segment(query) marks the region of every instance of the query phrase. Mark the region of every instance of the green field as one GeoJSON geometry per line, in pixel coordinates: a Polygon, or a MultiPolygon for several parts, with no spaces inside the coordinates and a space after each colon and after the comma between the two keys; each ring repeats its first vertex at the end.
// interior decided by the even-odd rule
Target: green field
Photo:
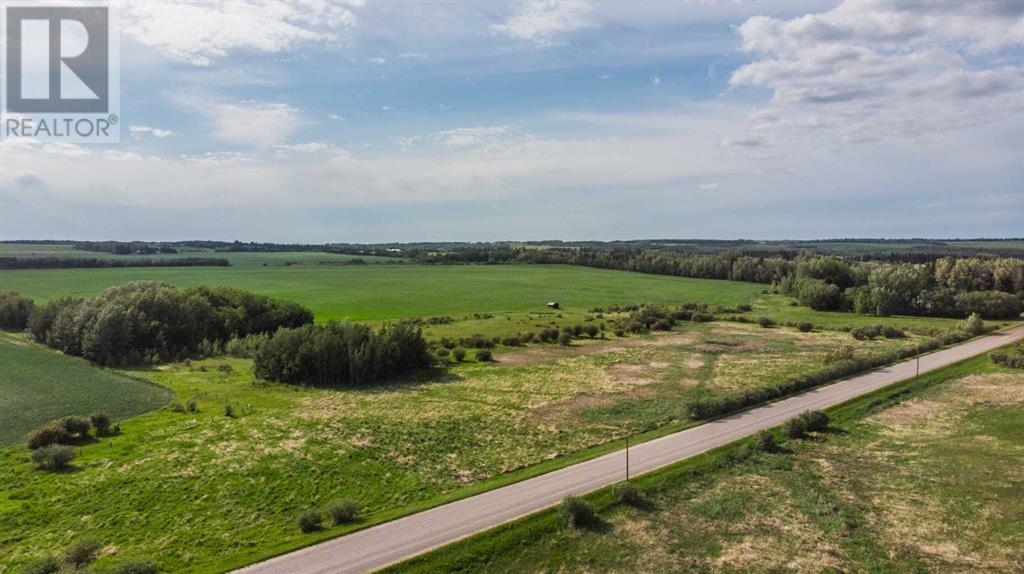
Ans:
{"type": "Polygon", "coordinates": [[[119,420],[141,414],[164,405],[172,395],[164,388],[145,382],[128,378],[105,369],[100,369],[81,359],[64,356],[14,336],[0,332],[0,446],[20,442],[27,432],[47,421],[66,415],[87,415],[102,411],[119,420]]]}
{"type": "Polygon", "coordinates": [[[226,259],[232,266],[245,267],[281,266],[290,265],[342,265],[356,259],[369,263],[402,263],[402,258],[367,256],[356,256],[332,253],[314,252],[217,252],[206,249],[180,249],[178,254],[156,254],[124,255],[75,249],[73,245],[0,243],[0,257],[21,257],[28,258],[51,257],[105,259],[122,260],[164,260],[196,257],[226,259]]]}
{"type": "Polygon", "coordinates": [[[913,339],[858,342],[840,332],[807,333],[732,323],[689,324],[662,335],[581,342],[567,349],[552,345],[497,351],[495,364],[469,362],[382,386],[341,390],[302,388],[253,382],[250,360],[210,359],[132,372],[173,390],[179,401],[197,400],[199,414],[176,413],[167,408],[122,422],[123,434],[81,447],[72,473],[54,474],[33,470],[23,445],[0,450],[0,563],[22,564],[79,536],[94,536],[118,548],[120,556],[149,556],[171,571],[215,572],[345,531],[337,527],[318,536],[301,534],[295,525],[297,513],[341,497],[353,498],[363,509],[368,523],[588,457],[626,435],[659,435],[694,423],[686,417],[685,402],[694,397],[733,393],[820,369],[827,352],[848,343],[866,355],[913,343],[913,339]],[[226,403],[233,404],[238,417],[224,417],[226,403]]]}
{"type": "Polygon", "coordinates": [[[602,524],[590,530],[569,531],[550,510],[474,537],[393,568],[389,572],[553,572],[960,572],[1019,572],[1024,564],[1024,431],[1024,373],[1000,368],[984,355],[831,410],[836,424],[830,431],[806,440],[788,440],[781,451],[738,457],[735,445],[691,459],[634,481],[647,497],[640,509],[616,503],[607,490],[587,497],[600,509],[602,524]]]}
{"type": "MultiPolygon", "coordinates": [[[[542,311],[548,301],[557,300],[569,311],[580,312],[594,306],[614,304],[703,302],[711,304],[734,305],[748,302],[765,287],[754,283],[683,278],[566,266],[527,265],[459,266],[399,265],[327,266],[310,264],[289,266],[240,265],[228,268],[169,268],[16,270],[0,271],[0,291],[13,290],[41,302],[65,296],[94,296],[109,287],[137,280],[160,280],[184,287],[203,285],[228,285],[308,305],[320,321],[332,319],[376,320],[423,316],[542,311]]],[[[295,258],[302,254],[267,254],[284,259],[295,258]]]]}

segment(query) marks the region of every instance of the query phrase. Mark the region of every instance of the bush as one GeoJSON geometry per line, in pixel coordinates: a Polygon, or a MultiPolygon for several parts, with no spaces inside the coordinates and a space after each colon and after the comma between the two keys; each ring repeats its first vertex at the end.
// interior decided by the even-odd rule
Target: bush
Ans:
{"type": "Polygon", "coordinates": [[[514,336],[510,336],[502,339],[502,344],[506,346],[515,347],[521,345],[521,341],[519,337],[514,336]]]}
{"type": "Polygon", "coordinates": [[[861,341],[873,340],[873,339],[882,335],[883,333],[883,327],[880,325],[873,325],[871,326],[864,326],[855,328],[850,331],[851,336],[855,339],[861,341]]]}
{"type": "Polygon", "coordinates": [[[33,308],[33,301],[14,292],[0,292],[0,328],[18,331],[22,331],[27,327],[30,315],[33,308]]]}
{"type": "Polygon", "coordinates": [[[96,413],[90,416],[90,420],[92,427],[96,429],[97,434],[101,435],[105,435],[109,433],[112,422],[109,416],[104,413],[96,413]]]}
{"type": "Polygon", "coordinates": [[[807,431],[812,431],[816,432],[825,430],[829,427],[830,420],[828,416],[825,412],[817,410],[812,411],[807,411],[800,415],[800,418],[804,421],[804,425],[807,431]]]}
{"type": "Polygon", "coordinates": [[[476,360],[483,362],[488,362],[493,360],[492,350],[486,349],[481,349],[476,352],[476,360]]]}
{"type": "Polygon", "coordinates": [[[905,331],[893,326],[887,325],[882,327],[881,332],[882,336],[888,339],[904,338],[906,335],[905,331]]]}
{"type": "Polygon", "coordinates": [[[61,423],[68,434],[73,437],[84,438],[92,427],[92,425],[89,418],[77,416],[69,416],[62,419],[61,423]]]}
{"type": "Polygon", "coordinates": [[[802,332],[811,332],[814,327],[812,323],[806,322],[800,322],[797,326],[798,330],[802,332]]]}
{"type": "Polygon", "coordinates": [[[112,574],[157,574],[158,568],[156,564],[151,561],[143,559],[129,559],[118,564],[109,572],[112,574]]]}
{"type": "Polygon", "coordinates": [[[633,483],[626,481],[617,484],[613,489],[613,493],[616,499],[620,502],[632,505],[634,505],[642,501],[642,496],[640,492],[633,483]]]}
{"type": "Polygon", "coordinates": [[[236,414],[234,406],[230,403],[225,403],[224,408],[224,416],[230,418],[235,418],[236,414]]]}
{"type": "Polygon", "coordinates": [[[710,322],[714,320],[714,315],[710,313],[704,312],[696,312],[691,315],[691,320],[695,322],[710,322]]]}
{"type": "Polygon", "coordinates": [[[314,510],[307,510],[300,515],[298,519],[298,526],[303,533],[309,533],[321,530],[323,517],[320,513],[314,510]]]}
{"type": "Polygon", "coordinates": [[[29,449],[37,449],[51,445],[66,442],[69,438],[67,431],[60,422],[51,422],[29,433],[27,437],[27,445],[29,449]]]}
{"type": "Polygon", "coordinates": [[[665,331],[671,330],[672,326],[671,322],[665,319],[659,319],[650,327],[654,330],[665,331]]]}
{"type": "Polygon", "coordinates": [[[95,561],[98,557],[99,552],[102,548],[103,544],[97,540],[92,538],[83,538],[73,543],[65,549],[63,558],[65,563],[71,565],[80,567],[95,561]]]}
{"type": "Polygon", "coordinates": [[[185,407],[179,402],[175,402],[170,405],[169,410],[175,413],[182,413],[186,412],[185,407]]]}
{"type": "Polygon", "coordinates": [[[198,413],[198,408],[197,401],[193,400],[188,400],[186,403],[186,411],[190,413],[198,413]]]}
{"type": "Polygon", "coordinates": [[[994,363],[1010,368],[1024,369],[1024,344],[1008,352],[1001,350],[993,351],[990,356],[994,363]]]}
{"type": "Polygon", "coordinates": [[[758,325],[764,328],[770,328],[776,325],[775,321],[767,317],[758,317],[756,321],[758,325]]]}
{"type": "Polygon", "coordinates": [[[805,436],[808,431],[806,421],[801,417],[796,417],[786,421],[783,426],[783,432],[790,438],[801,438],[805,436]]]}
{"type": "Polygon", "coordinates": [[[758,451],[765,452],[772,452],[776,450],[777,444],[773,433],[767,430],[762,430],[754,435],[754,446],[758,451]]]}
{"type": "Polygon", "coordinates": [[[452,356],[456,362],[461,362],[465,359],[466,355],[466,349],[461,347],[457,347],[452,350],[452,356]]]}
{"type": "Polygon", "coordinates": [[[561,345],[566,346],[570,345],[573,339],[572,333],[564,332],[558,336],[558,343],[561,345]]]}
{"type": "Polygon", "coordinates": [[[591,338],[595,338],[598,334],[600,330],[598,326],[593,324],[588,324],[584,326],[584,332],[587,336],[591,338]]]}
{"type": "Polygon", "coordinates": [[[350,500],[344,499],[333,502],[328,506],[327,511],[332,520],[334,525],[338,525],[351,522],[356,518],[358,512],[355,503],[350,500]]]}
{"type": "Polygon", "coordinates": [[[571,528],[576,529],[583,528],[594,523],[597,517],[591,506],[578,497],[570,495],[564,498],[559,507],[559,513],[567,525],[571,528]]]}
{"type": "Polygon", "coordinates": [[[65,445],[53,444],[38,448],[32,451],[31,456],[34,465],[39,469],[53,471],[63,470],[67,468],[69,462],[75,458],[76,454],[72,447],[65,445]]]}
{"type": "Polygon", "coordinates": [[[61,567],[61,563],[55,556],[49,555],[35,560],[22,570],[22,574],[53,574],[58,572],[61,567]]]}
{"type": "Polygon", "coordinates": [[[985,326],[981,316],[977,313],[970,313],[972,314],[958,324],[958,329],[963,332],[973,335],[979,335],[985,332],[985,326]]]}
{"type": "Polygon", "coordinates": [[[749,312],[752,310],[752,306],[749,304],[741,304],[736,307],[737,312],[749,312]]]}

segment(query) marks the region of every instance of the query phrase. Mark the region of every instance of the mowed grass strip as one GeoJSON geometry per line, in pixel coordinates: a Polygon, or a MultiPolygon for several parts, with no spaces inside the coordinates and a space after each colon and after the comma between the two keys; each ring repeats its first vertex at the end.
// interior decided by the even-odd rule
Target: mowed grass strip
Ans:
{"type": "MultiPolygon", "coordinates": [[[[94,296],[109,287],[137,280],[165,281],[178,286],[228,285],[306,305],[315,312],[318,321],[337,319],[364,320],[392,320],[404,317],[519,312],[545,309],[546,302],[558,300],[563,307],[576,311],[613,304],[657,303],[675,305],[691,301],[730,306],[749,302],[766,287],[755,283],[673,277],[559,265],[485,265],[439,266],[413,264],[336,266],[312,264],[242,265],[226,268],[157,268],[22,270],[0,271],[0,291],[14,290],[40,302],[67,296],[79,297],[94,296]]],[[[296,254],[274,254],[278,260],[287,260],[296,254]]]]}
{"type": "Polygon", "coordinates": [[[118,420],[141,414],[161,406],[170,400],[172,393],[166,389],[150,383],[125,377],[105,369],[98,368],[83,360],[62,355],[9,334],[0,333],[0,446],[21,442],[27,432],[50,420],[67,415],[87,415],[98,412],[104,412],[118,420]]]}

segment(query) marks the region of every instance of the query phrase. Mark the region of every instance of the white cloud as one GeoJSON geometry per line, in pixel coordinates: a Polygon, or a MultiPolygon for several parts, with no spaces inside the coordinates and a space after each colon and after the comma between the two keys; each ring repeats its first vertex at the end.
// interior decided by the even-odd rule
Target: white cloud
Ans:
{"type": "Polygon", "coordinates": [[[374,57],[369,59],[369,62],[376,65],[382,65],[387,63],[386,59],[382,57],[374,57]]]}
{"type": "Polygon", "coordinates": [[[513,38],[531,41],[538,45],[554,45],[561,35],[594,26],[594,22],[588,17],[592,7],[589,2],[577,0],[529,0],[521,4],[515,14],[507,18],[502,23],[489,26],[492,32],[513,38]]]}
{"type": "Polygon", "coordinates": [[[127,36],[174,59],[205,66],[235,50],[275,53],[292,49],[301,42],[335,42],[341,33],[355,25],[356,17],[351,7],[362,5],[362,1],[348,2],[313,0],[241,0],[172,2],[137,0],[125,4],[122,13],[122,30],[127,36]]]}
{"type": "Polygon", "coordinates": [[[164,129],[143,125],[133,125],[129,128],[131,134],[137,137],[142,134],[147,134],[160,139],[176,135],[176,133],[171,130],[164,129]]]}
{"type": "Polygon", "coordinates": [[[265,148],[286,142],[292,135],[306,124],[296,108],[284,103],[224,100],[207,95],[185,94],[177,97],[177,102],[183,107],[204,117],[210,136],[223,142],[239,145],[265,148]]]}
{"type": "Polygon", "coordinates": [[[656,87],[660,86],[662,80],[661,80],[660,76],[654,76],[651,80],[652,85],[656,87]]]}
{"type": "MultiPolygon", "coordinates": [[[[1024,112],[1021,88],[1024,83],[1024,69],[1014,65],[987,67],[970,61],[961,51],[978,54],[1024,44],[1024,6],[1018,3],[890,2],[847,1],[824,13],[783,20],[760,16],[749,19],[738,28],[744,50],[756,55],[757,60],[738,69],[729,80],[732,86],[756,86],[770,89],[774,95],[769,105],[751,116],[753,135],[744,136],[750,141],[763,141],[766,133],[783,140],[797,141],[817,134],[822,141],[859,142],[920,135],[1008,120],[1024,112]]],[[[737,138],[734,145],[745,145],[737,138]]]]}
{"type": "Polygon", "coordinates": [[[428,59],[429,56],[426,54],[418,52],[406,52],[398,55],[398,57],[404,59],[423,60],[428,59]]]}
{"type": "Polygon", "coordinates": [[[346,119],[342,116],[337,114],[328,114],[328,118],[337,121],[343,121],[346,119]]]}
{"type": "Polygon", "coordinates": [[[699,189],[705,191],[712,191],[718,189],[718,183],[714,182],[704,183],[698,186],[699,189]]]}

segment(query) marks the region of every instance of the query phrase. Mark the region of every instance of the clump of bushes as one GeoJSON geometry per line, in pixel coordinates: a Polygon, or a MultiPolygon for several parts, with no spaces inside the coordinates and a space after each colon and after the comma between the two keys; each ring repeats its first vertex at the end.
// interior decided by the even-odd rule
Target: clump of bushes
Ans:
{"type": "Polygon", "coordinates": [[[29,433],[26,440],[28,448],[33,450],[56,444],[65,444],[88,436],[88,431],[93,427],[90,418],[75,416],[69,416],[56,421],[52,421],[29,433]]]}
{"type": "Polygon", "coordinates": [[[303,533],[310,533],[322,529],[323,516],[317,510],[307,510],[300,515],[297,521],[300,529],[303,533]]]}
{"type": "Polygon", "coordinates": [[[573,339],[571,332],[562,332],[558,337],[558,343],[563,346],[567,346],[570,345],[573,339]]]}
{"type": "Polygon", "coordinates": [[[580,498],[571,495],[564,498],[559,507],[559,513],[568,527],[575,529],[584,528],[594,524],[597,520],[597,516],[592,507],[580,498]]]}
{"type": "MultiPolygon", "coordinates": [[[[51,554],[38,559],[21,571],[25,574],[38,574],[81,573],[92,572],[86,567],[98,559],[105,544],[91,538],[84,538],[73,543],[64,550],[59,557],[51,554]]],[[[158,573],[158,567],[152,561],[140,559],[129,559],[120,562],[108,571],[112,574],[154,574],[158,573]]]]}
{"type": "Polygon", "coordinates": [[[830,421],[828,415],[821,411],[807,411],[796,417],[789,420],[783,425],[783,430],[786,435],[791,438],[802,438],[809,432],[819,432],[827,429],[830,421]]]}
{"type": "Polygon", "coordinates": [[[990,356],[994,363],[1007,367],[1018,369],[1024,369],[1024,345],[1020,345],[1009,351],[997,350],[992,352],[990,356]]]}
{"type": "Polygon", "coordinates": [[[806,322],[801,322],[796,326],[800,332],[811,332],[814,327],[812,323],[806,322]]]}
{"type": "Polygon", "coordinates": [[[762,452],[774,452],[777,448],[777,444],[773,433],[767,430],[761,430],[755,434],[753,444],[755,449],[762,452]]]}
{"type": "Polygon", "coordinates": [[[904,331],[893,326],[887,325],[874,325],[870,326],[864,326],[855,328],[850,331],[852,337],[860,341],[870,340],[882,336],[888,339],[901,338],[906,336],[904,331]]]}
{"type": "Polygon", "coordinates": [[[65,564],[81,567],[96,560],[103,544],[97,540],[92,538],[83,538],[73,543],[66,548],[63,555],[63,560],[65,564]]]}
{"type": "Polygon", "coordinates": [[[476,351],[476,360],[483,362],[489,362],[493,360],[492,350],[486,349],[481,349],[476,351]]]}
{"type": "Polygon", "coordinates": [[[642,495],[633,483],[627,481],[617,483],[613,490],[613,494],[618,501],[631,505],[635,505],[642,502],[642,495]]]}
{"type": "Polygon", "coordinates": [[[334,525],[338,525],[351,522],[356,519],[358,512],[356,504],[350,500],[343,499],[332,502],[327,508],[327,513],[331,518],[334,525]]]}
{"type": "Polygon", "coordinates": [[[224,404],[224,416],[228,418],[234,418],[236,415],[236,411],[234,405],[229,402],[224,404]]]}
{"type": "Polygon", "coordinates": [[[104,413],[96,413],[90,416],[90,421],[92,426],[96,431],[97,435],[110,435],[111,427],[112,422],[110,417],[104,413]]]}
{"type": "Polygon", "coordinates": [[[958,324],[958,330],[973,336],[983,334],[986,330],[982,316],[975,312],[970,314],[969,316],[958,324]]]}
{"type": "Polygon", "coordinates": [[[140,559],[128,559],[118,564],[111,570],[111,574],[157,574],[158,568],[156,564],[150,560],[140,559]]]}
{"type": "Polygon", "coordinates": [[[465,349],[461,347],[457,347],[452,350],[451,354],[453,358],[456,362],[460,362],[464,361],[467,353],[465,349]]]}
{"type": "Polygon", "coordinates": [[[316,384],[334,386],[368,384],[429,367],[433,360],[420,330],[405,323],[387,325],[375,330],[365,325],[344,322],[340,323],[333,322],[326,325],[307,325],[296,328],[282,328],[256,353],[253,365],[255,375],[264,379],[294,384],[316,384]]]}
{"type": "Polygon", "coordinates": [[[0,292],[0,328],[17,331],[23,330],[27,327],[30,315],[34,306],[33,301],[12,291],[13,292],[0,292]]]}
{"type": "Polygon", "coordinates": [[[776,325],[775,321],[767,317],[758,317],[756,321],[759,326],[763,328],[770,328],[776,325]]]}
{"type": "Polygon", "coordinates": [[[65,470],[68,466],[68,463],[76,457],[76,452],[72,447],[60,444],[52,444],[32,450],[31,457],[34,465],[40,470],[55,471],[65,470]]]}

